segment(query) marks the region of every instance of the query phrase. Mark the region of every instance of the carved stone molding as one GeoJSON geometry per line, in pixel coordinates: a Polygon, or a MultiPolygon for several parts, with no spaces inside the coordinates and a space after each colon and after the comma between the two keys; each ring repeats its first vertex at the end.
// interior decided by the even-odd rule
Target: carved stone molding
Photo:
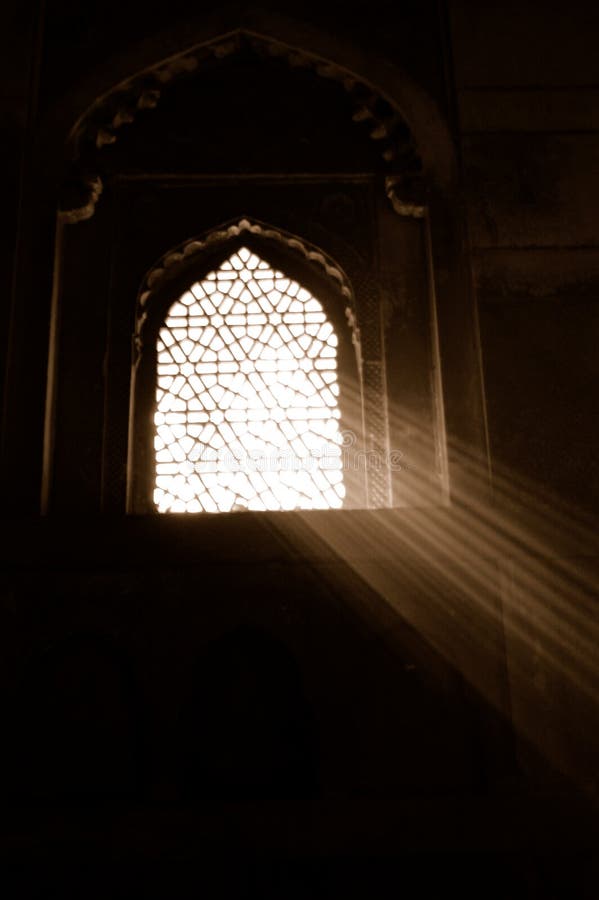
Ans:
{"type": "Polygon", "coordinates": [[[250,235],[257,235],[284,245],[304,260],[324,272],[347,302],[346,313],[349,322],[352,326],[354,343],[359,347],[359,336],[355,327],[356,321],[353,290],[346,275],[329,256],[314,246],[302,241],[294,235],[248,218],[243,218],[235,222],[227,224],[210,232],[203,237],[191,239],[179,247],[166,253],[149,271],[144,279],[138,296],[136,316],[136,332],[134,338],[135,357],[138,358],[142,348],[141,334],[147,317],[148,306],[154,293],[162,284],[166,277],[173,275],[207,250],[236,237],[246,232],[250,235]]]}
{"type": "MultiPolygon", "coordinates": [[[[349,93],[354,105],[353,122],[367,124],[371,139],[379,143],[382,157],[394,171],[418,172],[422,167],[411,133],[399,110],[387,99],[348,70],[324,60],[310,53],[241,29],[208,44],[200,45],[160,63],[115,86],[110,92],[99,98],[76,123],[68,142],[68,156],[74,165],[84,164],[92,168],[103,147],[115,143],[121,128],[133,124],[138,111],[156,108],[165,89],[178,79],[196,72],[211,59],[222,59],[236,53],[244,46],[250,46],[259,56],[284,59],[290,67],[310,69],[320,77],[336,81],[349,93]]],[[[73,207],[62,206],[70,215],[69,221],[79,221],[93,214],[94,205],[99,195],[90,182],[89,190],[82,200],[80,218],[73,207]]],[[[81,182],[80,189],[85,188],[85,182],[81,182]]]]}
{"type": "Polygon", "coordinates": [[[83,174],[71,173],[63,185],[59,214],[60,220],[65,224],[75,224],[93,217],[96,204],[103,190],[102,179],[96,174],[83,174]]]}
{"type": "Polygon", "coordinates": [[[396,213],[402,217],[423,218],[426,211],[426,186],[424,180],[420,174],[407,173],[398,175],[387,176],[385,180],[385,187],[387,195],[396,213]]]}
{"type": "Polygon", "coordinates": [[[357,367],[361,378],[362,375],[363,367],[362,348],[360,328],[358,324],[357,316],[355,310],[348,306],[345,311],[348,324],[351,330],[352,338],[352,343],[355,350],[357,367]]]}

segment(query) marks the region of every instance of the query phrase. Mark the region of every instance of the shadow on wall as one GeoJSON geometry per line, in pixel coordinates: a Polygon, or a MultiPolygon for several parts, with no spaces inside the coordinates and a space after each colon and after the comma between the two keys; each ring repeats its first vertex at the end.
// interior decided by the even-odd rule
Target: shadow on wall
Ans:
{"type": "Polygon", "coordinates": [[[287,648],[260,630],[252,627],[240,627],[220,637],[209,645],[196,664],[190,697],[180,716],[181,780],[182,799],[193,799],[209,803],[247,801],[305,796],[315,790],[317,783],[316,742],[313,721],[303,693],[299,667],[287,648]]]}
{"type": "Polygon", "coordinates": [[[146,763],[144,752],[144,711],[136,683],[127,660],[108,640],[98,636],[76,635],[67,638],[34,658],[28,669],[16,699],[14,719],[15,789],[20,798],[36,803],[99,805],[130,801],[139,795],[145,777],[146,763]]]}

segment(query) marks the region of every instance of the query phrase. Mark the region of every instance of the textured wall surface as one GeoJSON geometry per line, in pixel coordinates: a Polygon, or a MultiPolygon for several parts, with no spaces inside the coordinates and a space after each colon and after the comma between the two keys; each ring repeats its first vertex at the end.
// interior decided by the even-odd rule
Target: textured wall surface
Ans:
{"type": "Polygon", "coordinates": [[[4,3],[0,45],[3,203],[8,236],[0,248],[1,350],[5,351],[1,469],[0,706],[8,731],[0,750],[0,884],[8,896],[142,896],[305,897],[438,895],[453,886],[463,897],[589,899],[597,897],[596,818],[599,758],[597,381],[599,362],[599,165],[599,11],[594,3],[389,0],[234,4],[105,0],[4,3]],[[391,416],[391,440],[424,466],[393,474],[400,509],[204,518],[124,516],[131,337],[139,278],[167,249],[239,211],[235,176],[256,174],[261,164],[276,176],[268,188],[245,188],[242,196],[290,231],[309,227],[305,239],[366,247],[372,317],[387,328],[384,350],[391,416]],[[319,81],[295,58],[289,82],[296,106],[313,93],[293,122],[294,152],[281,159],[288,136],[273,126],[264,154],[259,143],[273,123],[264,112],[258,124],[237,95],[234,114],[244,122],[240,144],[210,145],[198,214],[177,176],[197,163],[196,146],[233,126],[218,105],[237,77],[224,69],[200,93],[190,84],[104,151],[98,170],[108,185],[92,219],[66,228],[57,248],[55,224],[67,133],[92,98],[151,61],[187,47],[195,34],[235,27],[252,15],[303,46],[313,38],[404,90],[405,118],[430,144],[421,149],[430,191],[417,186],[408,203],[429,202],[430,220],[397,217],[384,192],[385,163],[365,121],[354,123],[348,94],[333,116],[326,107],[340,84],[319,81]],[[330,196],[298,179],[284,190],[276,178],[325,166],[337,179],[330,196]],[[445,472],[461,472],[447,507],[440,500],[445,472]],[[117,503],[105,505],[113,449],[117,503]],[[338,187],[359,168],[368,186],[338,187]],[[172,175],[145,186],[143,167],[172,175]],[[51,497],[51,515],[40,516],[42,485],[51,497]],[[110,328],[120,335],[119,355],[108,353],[110,328]],[[365,142],[343,154],[356,128],[365,142]],[[381,274],[379,310],[373,271],[381,274]]]}

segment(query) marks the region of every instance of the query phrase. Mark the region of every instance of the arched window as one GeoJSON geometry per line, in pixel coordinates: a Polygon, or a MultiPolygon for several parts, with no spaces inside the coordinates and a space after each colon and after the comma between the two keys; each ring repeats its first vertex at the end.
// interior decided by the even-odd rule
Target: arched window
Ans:
{"type": "Polygon", "coordinates": [[[340,442],[337,367],[338,337],[320,302],[305,288],[242,245],[201,281],[193,284],[170,307],[157,337],[154,501],[159,512],[181,512],[340,508],[345,494],[340,442]]]}
{"type": "Polygon", "coordinates": [[[355,323],[355,294],[345,268],[332,257],[290,233],[255,220],[241,219],[223,224],[185,242],[158,259],[147,272],[139,289],[135,324],[128,469],[129,509],[133,512],[181,513],[362,508],[365,502],[366,470],[348,463],[363,446],[363,396],[359,333],[355,323]]]}
{"type": "MultiPolygon", "coordinates": [[[[416,92],[394,68],[349,47],[328,64],[329,36],[315,34],[311,49],[243,27],[232,36],[216,35],[139,73],[90,106],[69,140],[70,167],[61,202],[60,264],[56,276],[56,333],[52,335],[45,438],[44,509],[143,514],[157,511],[342,507],[346,509],[434,506],[448,501],[451,467],[462,478],[456,447],[476,443],[479,426],[475,322],[461,250],[461,225],[453,204],[456,170],[449,133],[420,88],[416,92]],[[185,295],[244,247],[309,293],[320,305],[338,340],[336,378],[327,381],[311,352],[323,322],[287,323],[292,341],[272,322],[260,324],[262,339],[251,334],[249,318],[231,345],[248,357],[226,360],[231,350],[210,318],[224,313],[203,311],[204,324],[168,325],[169,309],[185,295]],[[242,479],[237,472],[207,471],[205,455],[227,453],[236,441],[248,457],[282,449],[289,454],[286,465],[242,479]],[[311,462],[310,473],[293,471],[295,462],[318,441],[335,451],[339,435],[348,436],[353,464],[340,471],[311,462]],[[325,386],[300,367],[295,384],[285,384],[282,365],[270,385],[260,372],[279,339],[283,354],[296,346],[325,386]],[[255,366],[253,394],[231,399],[231,409],[247,416],[234,427],[222,402],[238,373],[223,368],[234,363],[255,366]],[[209,341],[217,371],[197,371],[209,358],[190,360],[181,342],[197,343],[192,328],[206,336],[211,328],[223,354],[209,341]],[[301,394],[301,377],[309,415],[293,417],[281,394],[301,394]],[[185,417],[181,421],[155,422],[157,390],[166,391],[157,401],[180,406],[157,412],[185,417]],[[181,370],[159,371],[158,351],[170,354],[169,336],[181,358],[163,362],[181,370]],[[315,427],[317,404],[331,431],[324,434],[315,427]],[[264,415],[261,439],[252,430],[259,415],[264,415]],[[416,126],[403,117],[404,99],[416,126]],[[63,227],[86,219],[85,228],[63,227]],[[206,141],[205,120],[210,122],[211,140],[206,141]],[[272,341],[264,337],[266,325],[272,326],[272,341]],[[72,441],[80,448],[74,465],[72,441]]],[[[283,315],[276,307],[254,315],[283,315]]]]}

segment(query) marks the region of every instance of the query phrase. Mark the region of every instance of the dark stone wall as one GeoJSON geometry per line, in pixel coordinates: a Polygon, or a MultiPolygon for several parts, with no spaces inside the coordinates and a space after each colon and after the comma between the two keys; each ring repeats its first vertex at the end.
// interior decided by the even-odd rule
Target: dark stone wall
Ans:
{"type": "Polygon", "coordinates": [[[599,15],[594,4],[483,4],[455,2],[450,3],[454,68],[474,269],[478,296],[492,461],[498,484],[522,478],[530,495],[550,493],[591,512],[597,510],[599,483],[596,448],[597,426],[593,408],[599,371],[596,352],[599,249],[596,222],[599,188],[597,175],[599,71],[595,49],[599,26],[599,15]]]}
{"type": "MultiPolygon", "coordinates": [[[[186,876],[213,896],[362,896],[400,884],[411,894],[458,888],[464,896],[519,897],[595,897],[597,880],[593,807],[597,801],[597,545],[594,525],[598,495],[596,403],[599,249],[595,220],[599,189],[596,160],[599,119],[599,14],[592,3],[358,2],[261,3],[259,7],[319,27],[403,68],[446,116],[460,156],[460,189],[454,201],[467,220],[466,234],[433,232],[441,258],[437,288],[442,294],[449,260],[466,246],[476,296],[480,346],[454,347],[454,360],[480,351],[494,497],[458,494],[452,508],[315,518],[183,520],[99,516],[104,355],[99,341],[89,356],[76,331],[106,328],[106,309],[79,307],[78,284],[91,257],[111,269],[99,244],[90,254],[85,238],[108,227],[101,214],[68,235],[65,244],[76,252],[63,284],[76,327],[63,341],[64,375],[58,396],[62,433],[79,436],[58,446],[55,475],[80,482],[62,495],[62,517],[39,517],[56,190],[46,169],[27,169],[38,126],[48,112],[69,117],[60,101],[97,70],[145,41],[160,49],[180,23],[211,15],[212,3],[190,12],[186,2],[48,2],[7,3],[1,42],[4,203],[8,237],[0,248],[2,344],[8,359],[2,441],[11,447],[3,470],[2,571],[0,586],[0,696],[9,738],[2,743],[0,844],[3,880],[20,884],[19,896],[42,896],[52,883],[75,896],[127,895],[184,896],[186,876]],[[251,717],[263,725],[243,749],[229,746],[252,730],[251,717]],[[214,803],[214,785],[240,792],[214,803]],[[30,327],[32,343],[10,342],[30,327]],[[275,775],[264,761],[275,756],[282,764],[275,775]],[[88,388],[96,398],[93,416],[85,399],[88,388]]],[[[413,298],[423,287],[413,271],[399,287],[413,298]]],[[[422,243],[422,234],[404,226],[404,245],[422,243]]],[[[232,21],[252,5],[231,4],[232,21]]]]}
{"type": "MultiPolygon", "coordinates": [[[[465,1],[449,3],[456,96],[475,283],[478,302],[488,424],[496,504],[508,503],[516,497],[564,530],[598,510],[597,419],[594,409],[598,375],[599,253],[596,223],[599,183],[595,160],[598,147],[599,67],[594,49],[599,31],[599,15],[594,4],[478,4],[465,1]]],[[[584,649],[571,647],[564,628],[558,635],[549,623],[551,609],[559,609],[568,617],[596,613],[596,603],[559,579],[552,565],[542,565],[533,579],[512,570],[504,583],[504,606],[513,721],[524,731],[535,730],[561,756],[566,732],[581,750],[577,766],[583,770],[584,734],[596,734],[595,713],[567,683],[566,659],[583,659],[584,649]],[[554,641],[559,641],[563,668],[548,663],[554,641]],[[512,626],[527,617],[525,651],[512,626]]],[[[593,586],[595,562],[587,560],[593,586]]]]}

